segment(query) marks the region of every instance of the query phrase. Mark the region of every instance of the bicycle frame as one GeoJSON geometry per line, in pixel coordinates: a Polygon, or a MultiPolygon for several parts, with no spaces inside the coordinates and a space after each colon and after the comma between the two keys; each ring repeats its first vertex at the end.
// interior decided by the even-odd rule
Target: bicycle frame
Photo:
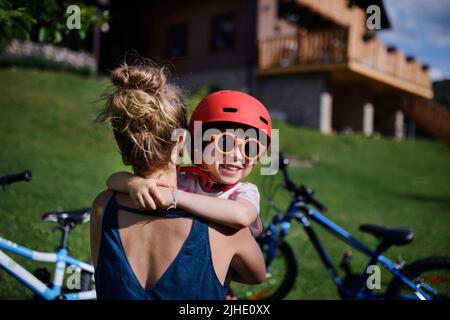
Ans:
{"type": "MultiPolygon", "coordinates": [[[[344,286],[343,279],[339,274],[328,253],[320,241],[308,218],[316,222],[336,236],[357,250],[370,257],[370,261],[368,265],[374,265],[379,263],[391,273],[402,281],[415,292],[415,296],[405,296],[406,299],[414,299],[428,300],[432,298],[429,293],[436,294],[436,291],[427,284],[415,284],[401,271],[401,267],[380,253],[388,248],[381,243],[374,251],[357,239],[352,236],[349,232],[342,228],[313,208],[308,207],[303,201],[293,200],[287,211],[282,218],[277,214],[269,228],[271,231],[272,235],[277,235],[275,224],[279,223],[281,227],[280,235],[271,241],[276,243],[279,239],[283,239],[288,233],[291,225],[291,220],[294,219],[302,225],[305,230],[338,289],[339,293],[343,298],[364,299],[378,299],[383,298],[384,294],[376,294],[369,291],[365,291],[364,287],[369,275],[364,272],[358,289],[350,290],[344,286]]],[[[269,250],[269,259],[273,259],[275,255],[275,246],[273,242],[269,250]]]]}
{"type": "Polygon", "coordinates": [[[87,272],[94,273],[94,269],[92,265],[83,262],[69,256],[67,249],[61,248],[55,253],[38,252],[25,247],[0,237],[0,263],[0,267],[6,271],[41,297],[48,300],[56,299],[60,298],[70,300],[87,300],[96,298],[96,291],[94,290],[70,293],[62,293],[62,287],[65,270],[67,265],[76,267],[87,272]],[[2,250],[6,250],[34,261],[47,262],[56,264],[52,285],[52,287],[49,287],[3,252],[2,250]]]}

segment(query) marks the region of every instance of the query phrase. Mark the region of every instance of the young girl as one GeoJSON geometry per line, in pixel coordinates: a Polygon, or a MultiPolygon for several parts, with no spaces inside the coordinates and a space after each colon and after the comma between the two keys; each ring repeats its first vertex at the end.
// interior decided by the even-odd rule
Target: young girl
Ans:
{"type": "MultiPolygon", "coordinates": [[[[191,155],[194,160],[199,151],[206,150],[209,146],[210,154],[205,157],[201,157],[201,164],[197,166],[178,167],[178,188],[176,206],[182,209],[213,222],[238,229],[249,227],[255,237],[262,232],[262,225],[259,216],[259,193],[256,186],[248,182],[242,182],[251,172],[256,163],[267,149],[271,136],[271,121],[269,113],[262,103],[250,95],[236,91],[227,90],[213,93],[204,98],[194,112],[190,121],[189,130],[193,139],[201,139],[204,133],[214,128],[216,132],[210,136],[211,140],[208,144],[203,143],[203,150],[194,150],[191,155]],[[257,137],[245,137],[233,134],[240,129],[246,132],[249,128],[257,130],[257,137]],[[199,121],[203,130],[195,129],[199,121]]],[[[145,179],[123,172],[112,174],[107,183],[108,188],[119,192],[128,193],[136,206],[142,209],[159,207],[166,208],[171,202],[172,196],[166,185],[157,180],[145,179]]]]}

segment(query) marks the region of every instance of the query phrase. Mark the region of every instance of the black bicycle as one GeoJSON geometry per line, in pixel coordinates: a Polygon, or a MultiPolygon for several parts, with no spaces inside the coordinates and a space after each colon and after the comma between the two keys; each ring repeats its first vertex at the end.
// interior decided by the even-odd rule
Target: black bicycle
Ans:
{"type": "MultiPolygon", "coordinates": [[[[263,299],[274,300],[283,299],[293,288],[297,275],[297,263],[292,247],[284,240],[289,232],[293,220],[302,225],[324,265],[330,274],[341,298],[346,299],[419,299],[423,300],[450,299],[450,257],[432,257],[417,261],[407,265],[395,263],[382,254],[393,246],[400,246],[409,244],[414,236],[412,228],[396,228],[367,224],[359,226],[361,231],[371,234],[381,240],[375,249],[371,249],[348,232],[322,214],[328,209],[315,197],[313,190],[303,185],[298,186],[295,182],[290,179],[288,171],[289,160],[280,153],[279,163],[283,178],[282,187],[292,194],[292,200],[284,214],[275,214],[271,222],[265,229],[261,237],[257,239],[264,254],[267,268],[266,280],[263,284],[255,286],[248,286],[232,282],[233,293],[240,299],[258,300],[263,299]],[[368,266],[360,273],[354,273],[350,267],[351,251],[345,253],[340,265],[344,272],[344,276],[340,276],[330,257],[313,229],[312,221],[317,223],[346,243],[369,257],[368,266]],[[392,274],[393,278],[384,293],[375,292],[374,288],[369,280],[372,273],[367,271],[378,268],[378,264],[382,266],[392,274]]],[[[271,203],[271,206],[282,212],[271,203]]],[[[275,192],[272,192],[272,199],[275,192]]]]}

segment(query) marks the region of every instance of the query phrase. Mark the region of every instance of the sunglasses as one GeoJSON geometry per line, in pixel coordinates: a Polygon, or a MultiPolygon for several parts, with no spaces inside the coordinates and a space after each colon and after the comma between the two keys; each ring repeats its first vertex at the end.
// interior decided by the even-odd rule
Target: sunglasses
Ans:
{"type": "Polygon", "coordinates": [[[241,153],[247,161],[253,161],[257,162],[264,152],[265,152],[266,148],[258,139],[250,137],[241,138],[229,132],[223,132],[211,136],[211,140],[214,142],[216,150],[220,153],[225,156],[229,155],[238,147],[241,153]]]}

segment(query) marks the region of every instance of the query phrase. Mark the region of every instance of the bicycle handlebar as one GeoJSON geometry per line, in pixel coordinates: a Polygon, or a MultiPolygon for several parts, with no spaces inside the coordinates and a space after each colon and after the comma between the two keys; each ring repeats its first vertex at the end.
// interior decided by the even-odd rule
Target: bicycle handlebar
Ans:
{"type": "Polygon", "coordinates": [[[4,187],[13,183],[19,182],[22,181],[27,181],[25,182],[31,181],[32,178],[32,174],[30,170],[25,170],[25,171],[15,174],[8,175],[2,176],[0,178],[0,184],[3,188],[4,187]]]}
{"type": "Polygon", "coordinates": [[[323,204],[316,198],[314,196],[314,191],[310,188],[302,184],[299,188],[299,194],[304,198],[306,202],[311,204],[315,206],[318,210],[323,212],[327,211],[327,207],[323,204]]]}
{"type": "Polygon", "coordinates": [[[281,152],[279,155],[279,162],[280,168],[283,174],[284,182],[284,187],[288,190],[294,193],[296,197],[301,197],[306,203],[314,205],[317,209],[323,212],[327,211],[327,207],[314,197],[314,191],[310,188],[304,185],[297,186],[295,182],[290,179],[288,171],[289,160],[281,152]]]}

